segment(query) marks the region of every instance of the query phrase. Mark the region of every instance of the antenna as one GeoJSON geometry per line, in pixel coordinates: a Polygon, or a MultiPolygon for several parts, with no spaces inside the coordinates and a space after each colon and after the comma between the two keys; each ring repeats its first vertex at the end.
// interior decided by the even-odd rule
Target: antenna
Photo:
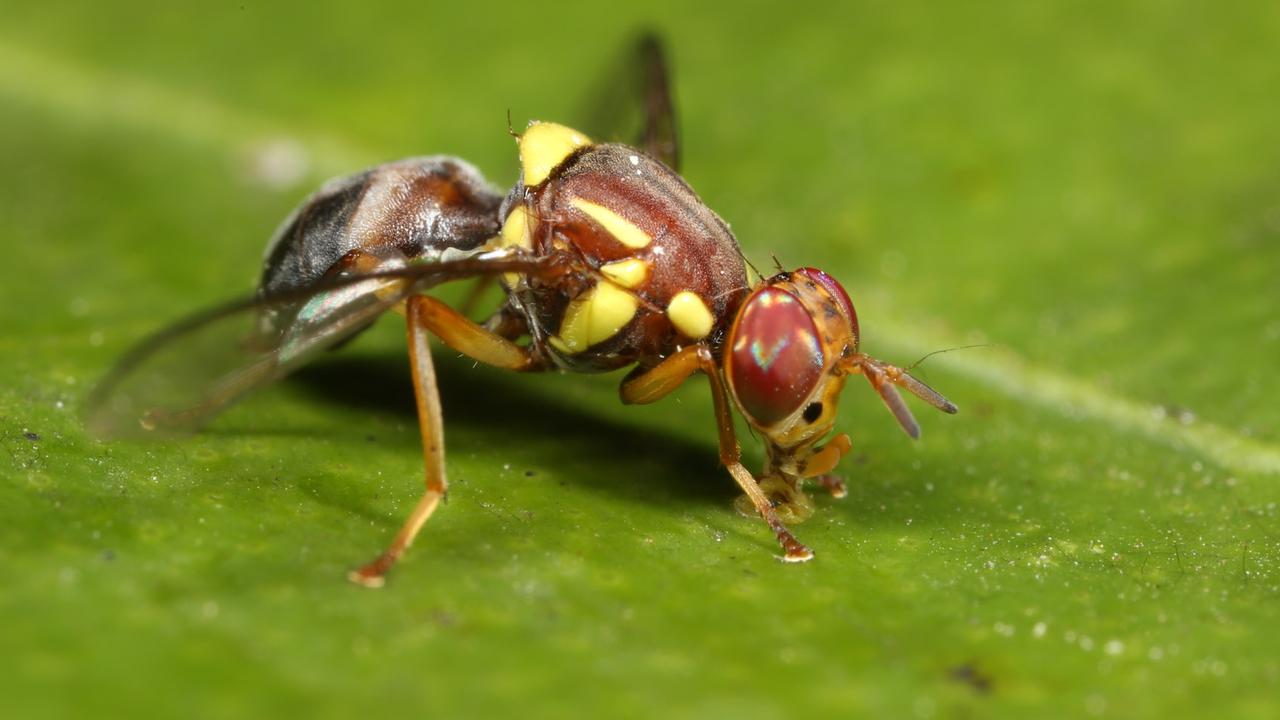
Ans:
{"type": "Polygon", "coordinates": [[[987,347],[993,347],[997,344],[991,343],[983,343],[947,348],[933,351],[928,353],[920,358],[905,369],[908,372],[919,366],[927,359],[932,356],[949,352],[968,349],[987,347]]]}

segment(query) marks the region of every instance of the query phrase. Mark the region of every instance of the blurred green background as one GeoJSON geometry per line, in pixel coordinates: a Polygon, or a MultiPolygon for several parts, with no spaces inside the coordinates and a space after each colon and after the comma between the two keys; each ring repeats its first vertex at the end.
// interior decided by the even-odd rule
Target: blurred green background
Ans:
{"type": "MultiPolygon", "coordinates": [[[[202,4],[36,3],[4,9],[0,38],[0,204],[4,257],[0,272],[0,558],[0,712],[8,717],[108,715],[562,716],[572,708],[611,717],[970,716],[1275,717],[1279,712],[1280,491],[1280,274],[1280,5],[1159,1],[1060,3],[643,4],[645,9],[583,4],[202,4]],[[76,414],[90,386],[134,339],[190,310],[250,290],[270,231],[319,180],[387,159],[444,151],[468,158],[504,187],[517,173],[505,116],[572,121],[639,26],[659,29],[671,48],[689,179],[760,264],[819,265],[843,281],[857,302],[868,352],[901,363],[952,345],[993,344],[930,358],[920,373],[962,407],[954,419],[919,408],[925,439],[912,445],[864,387],[850,385],[840,419],[856,445],[843,467],[851,493],[795,530],[819,555],[807,566],[784,566],[763,523],[734,514],[732,481],[718,468],[709,399],[701,381],[653,407],[620,407],[613,377],[515,377],[441,355],[453,495],[382,592],[347,585],[343,572],[381,549],[419,494],[420,462],[400,324],[391,320],[309,370],[250,399],[192,440],[151,444],[99,442],[85,435],[76,414]]],[[[748,465],[759,466],[761,450],[747,438],[748,465]]]]}

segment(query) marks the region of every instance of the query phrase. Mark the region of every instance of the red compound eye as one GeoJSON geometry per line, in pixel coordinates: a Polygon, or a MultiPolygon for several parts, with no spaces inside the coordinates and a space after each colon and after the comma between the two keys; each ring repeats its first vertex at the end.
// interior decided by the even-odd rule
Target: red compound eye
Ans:
{"type": "Polygon", "coordinates": [[[822,375],[824,358],[813,319],[797,297],[780,289],[767,287],[755,292],[745,301],[732,330],[726,358],[726,374],[732,390],[745,414],[758,426],[771,426],[796,411],[815,388],[822,375]]]}
{"type": "Polygon", "coordinates": [[[816,282],[822,286],[833,296],[844,312],[851,324],[855,338],[860,337],[857,315],[850,297],[844,289],[834,278],[822,271],[815,268],[808,267],[797,270],[795,274],[804,276],[816,282]]]}

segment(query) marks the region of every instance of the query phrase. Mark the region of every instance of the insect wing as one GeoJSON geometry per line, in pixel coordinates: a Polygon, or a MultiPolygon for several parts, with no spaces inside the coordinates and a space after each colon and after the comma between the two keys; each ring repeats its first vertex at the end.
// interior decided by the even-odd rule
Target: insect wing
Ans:
{"type": "Polygon", "coordinates": [[[147,339],[128,353],[89,398],[86,424],[98,436],[113,437],[192,431],[247,393],[278,379],[323,351],[359,332],[416,289],[412,278],[378,277],[351,279],[305,293],[293,293],[271,298],[250,298],[196,314],[147,339]]]}
{"type": "Polygon", "coordinates": [[[580,114],[585,129],[599,140],[625,142],[635,146],[678,172],[680,164],[679,141],[667,55],[659,37],[650,32],[637,37],[620,59],[604,76],[590,98],[593,105],[580,114]]]}
{"type": "Polygon", "coordinates": [[[511,248],[472,256],[341,278],[277,296],[245,299],[198,313],[148,338],[127,353],[89,397],[85,420],[90,430],[103,438],[193,431],[248,392],[275,381],[322,352],[353,336],[408,296],[450,280],[507,273],[543,274],[567,271],[553,258],[534,258],[511,248]]]}

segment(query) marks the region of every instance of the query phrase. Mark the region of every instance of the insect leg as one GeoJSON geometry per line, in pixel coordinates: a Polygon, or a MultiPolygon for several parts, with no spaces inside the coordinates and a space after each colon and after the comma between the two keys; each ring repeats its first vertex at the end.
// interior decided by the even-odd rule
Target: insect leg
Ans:
{"type": "Polygon", "coordinates": [[[774,532],[784,552],[782,559],[787,562],[804,562],[813,558],[814,552],[798,541],[783,524],[776,514],[768,497],[752,475],[740,462],[740,447],[737,441],[727,393],[718,368],[710,351],[705,345],[699,345],[697,352],[700,367],[709,379],[717,421],[721,461],[734,479],[750,499],[756,510],[774,532]]]}
{"type": "Polygon", "coordinates": [[[699,358],[700,345],[694,345],[683,348],[665,359],[657,365],[650,368],[638,368],[626,377],[620,387],[620,394],[623,404],[648,404],[661,399],[681,385],[688,377],[702,368],[699,358]]]}
{"type": "Polygon", "coordinates": [[[502,336],[472,321],[440,300],[427,296],[415,296],[414,300],[418,304],[422,326],[437,336],[449,347],[469,357],[489,365],[505,369],[520,371],[538,370],[542,368],[542,363],[529,348],[518,345],[502,336]]]}
{"type": "Polygon", "coordinates": [[[625,379],[620,389],[623,403],[640,404],[653,402],[670,393],[694,372],[701,371],[709,378],[718,427],[720,457],[727,470],[749,498],[752,505],[774,532],[785,553],[783,559],[788,562],[802,562],[813,558],[813,552],[798,541],[782,523],[775,512],[770,501],[753,476],[740,462],[740,447],[737,441],[729,402],[719,370],[709,349],[703,343],[683,348],[654,367],[634,372],[625,379]]]}
{"type": "Polygon", "coordinates": [[[833,498],[841,499],[847,496],[847,488],[844,482],[837,476],[833,474],[824,474],[815,478],[817,484],[827,490],[833,498]]]}
{"type": "Polygon", "coordinates": [[[851,450],[852,445],[849,436],[845,433],[840,433],[833,438],[824,446],[808,458],[804,466],[803,477],[810,478],[817,476],[825,476],[833,470],[843,456],[851,450]]]}
{"type": "Polygon", "coordinates": [[[372,588],[381,587],[384,583],[386,574],[413,541],[423,525],[433,513],[447,493],[447,482],[444,464],[444,444],[441,407],[437,387],[436,376],[430,352],[428,327],[425,319],[430,298],[419,295],[406,299],[406,310],[410,361],[423,450],[426,484],[426,490],[407,520],[385,551],[376,559],[348,575],[353,582],[372,588]]]}

